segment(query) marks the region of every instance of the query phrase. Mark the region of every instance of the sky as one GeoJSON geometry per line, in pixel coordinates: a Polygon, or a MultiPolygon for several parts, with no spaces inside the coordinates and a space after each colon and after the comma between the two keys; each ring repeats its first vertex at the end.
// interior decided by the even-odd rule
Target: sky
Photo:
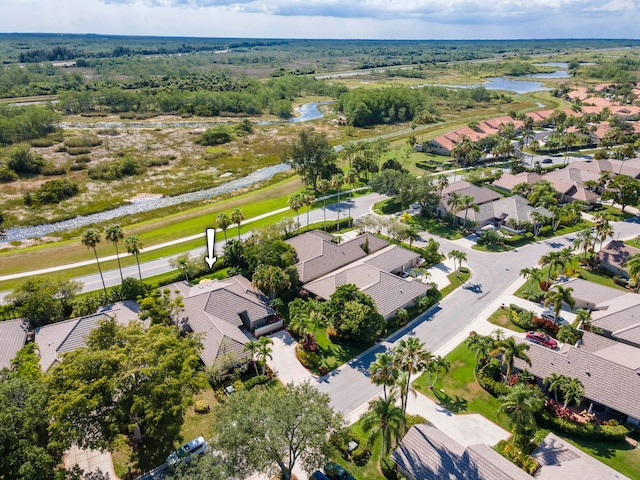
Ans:
{"type": "Polygon", "coordinates": [[[640,38],[640,0],[0,0],[0,32],[96,33],[101,34],[253,38],[466,39],[570,38],[640,38]]]}

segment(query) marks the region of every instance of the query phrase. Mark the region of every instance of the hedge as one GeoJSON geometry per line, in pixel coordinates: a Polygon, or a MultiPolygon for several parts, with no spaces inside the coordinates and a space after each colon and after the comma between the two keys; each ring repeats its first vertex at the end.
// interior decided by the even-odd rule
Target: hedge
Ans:
{"type": "Polygon", "coordinates": [[[244,384],[246,390],[250,390],[256,386],[256,385],[260,385],[265,384],[270,380],[269,376],[265,375],[259,375],[249,378],[244,384]]]}
{"type": "Polygon", "coordinates": [[[577,423],[558,417],[547,411],[543,410],[540,414],[540,423],[545,426],[557,429],[563,432],[579,438],[614,440],[620,441],[624,440],[629,431],[624,425],[610,426],[612,425],[601,425],[590,423],[577,423]]]}

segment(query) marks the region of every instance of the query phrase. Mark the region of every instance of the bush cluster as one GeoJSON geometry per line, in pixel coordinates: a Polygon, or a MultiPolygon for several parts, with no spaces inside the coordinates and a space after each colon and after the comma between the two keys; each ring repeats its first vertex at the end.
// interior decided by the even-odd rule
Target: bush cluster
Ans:
{"type": "Polygon", "coordinates": [[[195,413],[200,414],[205,414],[210,412],[210,405],[204,400],[199,400],[195,402],[194,409],[195,413]]]}
{"type": "Polygon", "coordinates": [[[57,179],[45,182],[34,194],[36,201],[42,204],[53,204],[58,203],[77,194],[79,192],[79,188],[77,184],[66,179],[57,179]]]}
{"type": "Polygon", "coordinates": [[[244,384],[245,389],[250,390],[256,386],[258,385],[262,385],[267,383],[270,381],[270,377],[266,375],[259,375],[249,378],[244,384]]]}
{"type": "Polygon", "coordinates": [[[82,136],[68,137],[64,139],[64,145],[68,148],[94,147],[99,145],[103,142],[96,136],[92,135],[84,135],[82,136]]]}
{"type": "Polygon", "coordinates": [[[517,326],[528,331],[536,326],[533,320],[533,313],[511,304],[509,312],[509,317],[512,323],[517,326]]]}
{"type": "Polygon", "coordinates": [[[296,348],[296,355],[301,364],[306,368],[312,369],[318,364],[319,360],[319,355],[315,352],[309,351],[302,348],[296,348]]]}
{"type": "Polygon", "coordinates": [[[629,431],[624,425],[602,425],[591,423],[574,422],[568,419],[559,417],[545,409],[540,413],[540,421],[542,425],[560,430],[566,433],[579,438],[585,438],[606,440],[621,441],[625,438],[629,431]]]}
{"type": "Polygon", "coordinates": [[[88,170],[88,174],[91,179],[98,180],[111,180],[120,179],[124,177],[136,175],[144,172],[145,168],[139,161],[129,155],[125,155],[125,156],[108,163],[102,163],[93,167],[88,170]]]}

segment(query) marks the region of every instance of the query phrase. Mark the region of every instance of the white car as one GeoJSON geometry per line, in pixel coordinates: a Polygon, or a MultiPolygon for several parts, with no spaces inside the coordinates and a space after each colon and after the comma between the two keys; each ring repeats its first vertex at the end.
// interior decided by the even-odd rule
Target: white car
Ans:
{"type": "Polygon", "coordinates": [[[207,443],[204,438],[200,436],[183,445],[169,455],[166,460],[167,465],[173,466],[194,456],[205,452],[207,445],[207,443]]]}
{"type": "Polygon", "coordinates": [[[555,312],[546,310],[541,313],[541,318],[558,323],[562,323],[564,319],[559,316],[556,321],[556,318],[554,313],[555,312]]]}

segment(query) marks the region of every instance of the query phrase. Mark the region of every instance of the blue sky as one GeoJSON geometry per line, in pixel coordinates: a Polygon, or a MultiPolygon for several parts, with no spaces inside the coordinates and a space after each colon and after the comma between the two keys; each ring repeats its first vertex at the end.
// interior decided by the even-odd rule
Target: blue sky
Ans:
{"type": "Polygon", "coordinates": [[[0,0],[0,32],[51,32],[222,37],[429,39],[573,38],[638,38],[640,34],[640,0],[57,0],[0,0]]]}

